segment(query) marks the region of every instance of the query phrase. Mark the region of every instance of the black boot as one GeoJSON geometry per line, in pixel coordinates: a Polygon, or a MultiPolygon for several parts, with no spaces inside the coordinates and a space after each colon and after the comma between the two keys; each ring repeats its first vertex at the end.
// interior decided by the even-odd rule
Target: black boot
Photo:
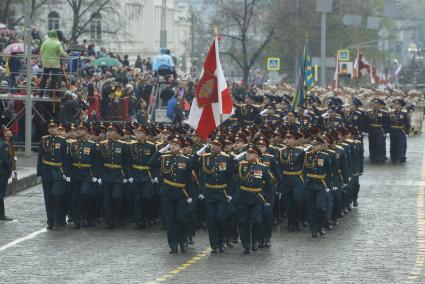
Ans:
{"type": "Polygon", "coordinates": [[[6,216],[5,213],[4,200],[2,197],[0,200],[0,220],[3,221],[12,221],[13,219],[6,216]]]}

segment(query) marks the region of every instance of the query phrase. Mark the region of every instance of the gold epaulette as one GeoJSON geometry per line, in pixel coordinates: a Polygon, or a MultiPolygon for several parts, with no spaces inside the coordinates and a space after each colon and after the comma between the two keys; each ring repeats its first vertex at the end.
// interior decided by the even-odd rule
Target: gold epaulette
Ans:
{"type": "Polygon", "coordinates": [[[263,153],[263,156],[267,156],[275,158],[273,157],[275,156],[269,153],[265,153],[264,155],[263,153]]]}
{"type": "Polygon", "coordinates": [[[326,151],[333,153],[337,152],[335,151],[330,149],[326,149],[326,151]]]}
{"type": "Polygon", "coordinates": [[[87,140],[87,142],[94,144],[96,144],[96,142],[91,140],[87,140]]]}
{"type": "Polygon", "coordinates": [[[301,149],[299,150],[304,150],[304,147],[300,146],[296,146],[293,148],[301,149]]]}
{"type": "Polygon", "coordinates": [[[45,139],[51,136],[52,135],[46,135],[41,137],[43,138],[41,139],[45,139]]]}
{"type": "Polygon", "coordinates": [[[345,149],[341,146],[337,145],[335,145],[335,147],[341,150],[343,150],[345,149]]]}
{"type": "Polygon", "coordinates": [[[138,143],[138,141],[134,140],[133,141],[129,141],[125,144],[129,144],[130,145],[138,143]]]}
{"type": "Polygon", "coordinates": [[[207,156],[211,155],[211,153],[202,153],[201,156],[207,156]]]}
{"type": "Polygon", "coordinates": [[[219,153],[223,156],[228,157],[230,157],[230,155],[224,152],[219,153]]]}
{"type": "Polygon", "coordinates": [[[350,139],[346,139],[345,141],[347,141],[351,143],[354,143],[354,140],[350,139]]]}
{"type": "Polygon", "coordinates": [[[118,140],[116,141],[124,144],[127,144],[127,142],[122,140],[118,140]]]}
{"type": "Polygon", "coordinates": [[[155,146],[155,143],[154,143],[150,141],[146,141],[146,143],[151,145],[155,146]]]}
{"type": "Polygon", "coordinates": [[[108,140],[104,140],[100,142],[99,143],[99,144],[103,144],[108,143],[108,140]]]}
{"type": "Polygon", "coordinates": [[[67,139],[66,142],[69,143],[74,143],[78,141],[74,139],[73,139],[67,139]]]}

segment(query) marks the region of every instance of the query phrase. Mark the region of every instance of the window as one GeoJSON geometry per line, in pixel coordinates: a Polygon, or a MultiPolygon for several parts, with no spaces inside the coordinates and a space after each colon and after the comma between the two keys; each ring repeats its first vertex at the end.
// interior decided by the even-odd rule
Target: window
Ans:
{"type": "Polygon", "coordinates": [[[91,20],[92,18],[90,25],[90,38],[100,40],[101,38],[102,29],[101,28],[101,15],[98,13],[94,13],[93,15],[92,13],[91,20]]]}
{"type": "Polygon", "coordinates": [[[59,30],[59,14],[57,12],[53,11],[50,11],[48,15],[48,30],[59,30]]]}

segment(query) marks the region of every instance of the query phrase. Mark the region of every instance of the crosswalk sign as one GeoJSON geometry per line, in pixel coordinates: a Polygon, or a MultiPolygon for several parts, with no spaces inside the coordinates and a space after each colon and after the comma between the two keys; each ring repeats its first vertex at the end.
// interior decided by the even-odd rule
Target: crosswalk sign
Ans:
{"type": "Polygon", "coordinates": [[[268,59],[267,57],[267,70],[270,71],[279,71],[280,69],[280,58],[269,57],[268,59]]]}
{"type": "Polygon", "coordinates": [[[349,50],[338,50],[338,57],[339,61],[349,61],[350,59],[350,54],[349,50]]]}

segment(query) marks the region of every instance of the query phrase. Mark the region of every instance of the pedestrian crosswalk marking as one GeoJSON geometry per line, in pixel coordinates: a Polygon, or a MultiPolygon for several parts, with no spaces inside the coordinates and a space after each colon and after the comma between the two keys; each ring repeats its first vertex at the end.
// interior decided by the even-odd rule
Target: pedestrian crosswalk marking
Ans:
{"type": "Polygon", "coordinates": [[[153,281],[147,282],[147,284],[155,284],[159,283],[164,282],[175,276],[177,274],[183,271],[191,266],[206,256],[209,255],[209,247],[207,247],[198,254],[187,261],[178,267],[170,271],[163,275],[158,277],[153,281]]]}

